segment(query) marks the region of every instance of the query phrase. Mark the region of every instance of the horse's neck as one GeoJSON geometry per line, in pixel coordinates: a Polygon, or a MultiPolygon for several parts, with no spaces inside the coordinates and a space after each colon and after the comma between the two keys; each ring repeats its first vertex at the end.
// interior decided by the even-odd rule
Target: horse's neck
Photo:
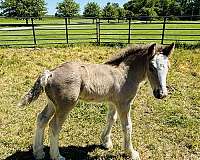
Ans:
{"type": "Polygon", "coordinates": [[[130,61],[122,63],[121,65],[122,67],[123,65],[124,71],[127,76],[132,78],[134,82],[138,82],[139,83],[145,79],[146,75],[147,62],[147,58],[145,57],[136,57],[136,58],[132,60],[134,61],[130,61]]]}

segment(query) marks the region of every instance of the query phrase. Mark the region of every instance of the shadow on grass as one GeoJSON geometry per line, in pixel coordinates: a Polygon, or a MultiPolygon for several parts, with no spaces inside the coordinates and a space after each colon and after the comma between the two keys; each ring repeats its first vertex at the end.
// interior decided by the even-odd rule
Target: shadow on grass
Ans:
{"type": "MultiPolygon", "coordinates": [[[[96,157],[98,156],[93,157],[88,154],[96,149],[101,149],[105,150],[105,148],[104,148],[100,145],[92,144],[94,145],[88,145],[84,147],[79,146],[75,146],[61,147],[59,148],[61,155],[65,157],[66,159],[67,160],[90,160],[105,159],[116,158],[116,156],[112,155],[108,155],[104,157],[96,157]]],[[[17,151],[13,154],[5,159],[6,160],[34,160],[33,151],[31,147],[26,151],[17,151]]],[[[44,160],[50,160],[49,151],[49,147],[45,146],[44,149],[45,153],[45,157],[44,160]]]]}

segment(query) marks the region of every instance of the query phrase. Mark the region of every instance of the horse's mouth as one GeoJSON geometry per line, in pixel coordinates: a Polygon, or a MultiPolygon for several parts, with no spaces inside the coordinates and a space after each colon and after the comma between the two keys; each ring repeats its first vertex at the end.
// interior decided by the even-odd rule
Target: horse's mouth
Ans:
{"type": "Polygon", "coordinates": [[[162,99],[166,97],[167,95],[167,94],[162,92],[161,90],[157,89],[156,88],[153,92],[154,97],[158,99],[162,99]]]}

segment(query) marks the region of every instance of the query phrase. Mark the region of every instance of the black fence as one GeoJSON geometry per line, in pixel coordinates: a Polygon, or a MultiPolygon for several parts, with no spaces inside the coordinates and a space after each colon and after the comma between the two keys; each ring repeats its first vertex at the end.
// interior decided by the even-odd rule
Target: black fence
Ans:
{"type": "MultiPolygon", "coordinates": [[[[50,44],[59,44],[82,43],[95,43],[99,44],[104,43],[146,43],[151,41],[163,44],[167,44],[172,42],[196,44],[200,42],[200,21],[196,20],[200,18],[200,16],[187,16],[188,21],[174,20],[170,17],[166,16],[167,17],[137,17],[125,19],[118,20],[98,18],[76,18],[78,17],[70,18],[66,17],[62,18],[48,17],[44,17],[39,19],[35,18],[28,18],[28,24],[24,22],[26,22],[27,17],[23,18],[10,18],[0,17],[0,46],[9,46],[18,45],[22,46],[25,45],[30,46],[50,44]]],[[[173,17],[173,19],[181,18],[183,17],[173,17]]]]}

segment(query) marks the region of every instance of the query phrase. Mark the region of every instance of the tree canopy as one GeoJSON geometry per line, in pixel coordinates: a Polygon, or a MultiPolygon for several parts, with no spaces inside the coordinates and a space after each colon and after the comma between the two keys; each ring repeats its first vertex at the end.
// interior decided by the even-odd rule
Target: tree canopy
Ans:
{"type": "Polygon", "coordinates": [[[122,7],[117,7],[117,15],[118,19],[123,19],[126,15],[126,10],[122,7]]]}
{"type": "Polygon", "coordinates": [[[118,4],[114,3],[112,3],[108,2],[106,6],[103,8],[102,12],[102,16],[105,18],[109,18],[116,19],[118,14],[117,11],[118,4]]]}
{"type": "Polygon", "coordinates": [[[83,15],[86,17],[100,17],[101,13],[101,9],[99,5],[97,3],[93,2],[88,2],[85,7],[84,10],[83,15]]]}
{"type": "Polygon", "coordinates": [[[122,7],[120,7],[118,3],[112,3],[108,2],[105,7],[104,7],[102,11],[102,16],[105,18],[117,19],[116,18],[120,19],[124,18],[126,15],[126,10],[122,7]]]}
{"type": "MultiPolygon", "coordinates": [[[[113,19],[122,19],[123,17],[144,16],[181,16],[196,15],[200,15],[200,0],[130,0],[124,4],[122,8],[118,3],[112,3],[108,2],[101,10],[100,6],[94,2],[89,2],[85,5],[83,15],[86,17],[101,17],[113,19]]],[[[44,16],[47,12],[45,0],[0,0],[0,9],[1,11],[0,15],[11,17],[13,16],[18,17],[39,17],[44,16]]],[[[56,5],[56,16],[72,17],[78,15],[80,9],[80,5],[73,0],[64,0],[56,5]]]]}
{"type": "Polygon", "coordinates": [[[144,16],[142,15],[149,16],[157,16],[155,15],[162,16],[168,16],[175,15],[173,16],[190,15],[200,15],[200,0],[131,0],[129,1],[123,5],[124,9],[129,11],[129,14],[132,13],[132,15],[137,16],[144,16]]]}
{"type": "Polygon", "coordinates": [[[80,9],[80,5],[73,0],[65,0],[62,2],[58,3],[58,4],[56,8],[57,10],[56,15],[59,16],[69,17],[76,16],[78,13],[80,9]]]}
{"type": "Polygon", "coordinates": [[[2,15],[10,17],[14,16],[19,17],[39,17],[44,16],[47,12],[45,0],[2,0],[0,6],[1,11],[2,9],[2,15]]]}

